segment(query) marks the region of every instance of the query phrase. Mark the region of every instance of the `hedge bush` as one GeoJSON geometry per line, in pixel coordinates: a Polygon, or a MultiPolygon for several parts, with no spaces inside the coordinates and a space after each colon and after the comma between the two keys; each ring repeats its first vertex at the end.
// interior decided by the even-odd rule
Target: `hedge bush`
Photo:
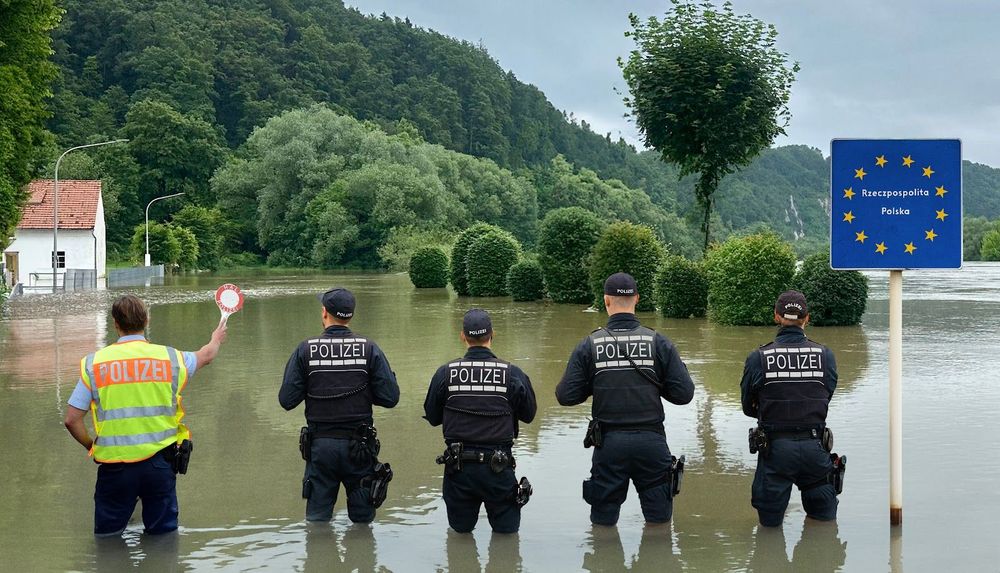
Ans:
{"type": "Polygon", "coordinates": [[[535,260],[524,259],[511,266],[508,272],[507,279],[508,289],[514,301],[533,301],[543,299],[545,291],[545,287],[541,265],[535,260]]]}
{"type": "MultiPolygon", "coordinates": [[[[149,248],[152,264],[159,264],[172,265],[177,263],[180,257],[182,247],[180,241],[169,225],[157,222],[150,222],[148,227],[149,239],[149,248]]],[[[143,261],[146,250],[146,228],[145,224],[139,224],[134,229],[130,245],[130,251],[134,261],[143,261]]]]}
{"type": "Polygon", "coordinates": [[[777,296],[789,287],[795,272],[796,257],[791,246],[774,233],[761,233],[745,236],[733,237],[709,251],[705,261],[708,284],[709,317],[716,322],[733,325],[773,325],[774,307],[777,296]]]}
{"type": "Polygon", "coordinates": [[[442,288],[447,286],[449,273],[449,261],[446,253],[442,248],[434,246],[420,247],[411,255],[409,263],[409,276],[412,283],[416,288],[442,288]]]}
{"type": "Polygon", "coordinates": [[[475,240],[469,248],[467,255],[467,265],[468,272],[467,281],[469,294],[473,296],[487,297],[508,295],[507,278],[508,270],[519,260],[521,253],[521,247],[518,241],[510,233],[498,229],[484,234],[475,240]]]}
{"type": "Polygon", "coordinates": [[[559,303],[590,303],[594,297],[591,289],[587,263],[594,246],[597,242],[605,225],[595,214],[580,207],[569,207],[552,210],[546,215],[541,224],[538,243],[539,261],[548,293],[553,301],[559,303]]]}
{"type": "Polygon", "coordinates": [[[980,260],[987,261],[1000,261],[1000,229],[995,229],[986,233],[983,237],[980,249],[980,260]]]}
{"type": "Polygon", "coordinates": [[[650,227],[626,222],[616,222],[606,227],[594,247],[590,262],[589,274],[594,305],[600,310],[604,310],[603,294],[603,285],[608,276],[617,272],[627,272],[635,278],[640,296],[637,311],[655,311],[655,291],[656,273],[665,255],[665,250],[650,227]]]}
{"type": "Polygon", "coordinates": [[[675,255],[667,257],[656,276],[656,303],[662,316],[674,318],[702,317],[706,315],[708,292],[708,285],[705,271],[701,264],[675,255]]]}
{"type": "Polygon", "coordinates": [[[821,326],[856,325],[860,322],[866,306],[868,295],[868,278],[859,272],[834,270],[830,268],[830,256],[828,252],[814,254],[806,259],[792,281],[792,288],[801,291],[806,297],[810,318],[810,324],[821,326]]]}
{"type": "Polygon", "coordinates": [[[455,241],[452,251],[450,269],[450,281],[457,295],[469,296],[468,279],[467,256],[469,249],[476,239],[492,231],[503,231],[496,226],[484,223],[476,223],[459,234],[455,241]]]}
{"type": "Polygon", "coordinates": [[[180,244],[180,252],[177,261],[178,265],[183,269],[190,270],[195,270],[199,268],[199,243],[195,234],[189,229],[185,227],[171,224],[170,228],[180,244]]]}

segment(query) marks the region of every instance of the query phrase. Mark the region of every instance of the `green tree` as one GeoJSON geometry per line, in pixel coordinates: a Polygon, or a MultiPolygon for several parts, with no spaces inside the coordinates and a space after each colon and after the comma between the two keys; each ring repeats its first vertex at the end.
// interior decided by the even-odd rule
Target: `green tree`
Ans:
{"type": "Polygon", "coordinates": [[[545,293],[545,288],[541,266],[535,259],[522,259],[510,267],[507,276],[508,289],[514,301],[523,302],[541,300],[545,293]]]}
{"type": "Polygon", "coordinates": [[[478,223],[459,233],[453,246],[450,267],[450,280],[453,288],[458,295],[467,297],[470,293],[468,283],[468,252],[474,242],[481,237],[489,233],[500,230],[496,227],[485,223],[478,223]]]}
{"type": "Polygon", "coordinates": [[[1000,261],[1000,229],[993,229],[987,233],[983,238],[980,254],[981,260],[988,261],[1000,261]]]}
{"type": "Polygon", "coordinates": [[[417,249],[409,259],[409,276],[412,283],[416,288],[442,288],[447,287],[449,263],[447,254],[439,247],[428,246],[417,249]]]}
{"type": "Polygon", "coordinates": [[[46,138],[44,120],[49,116],[45,102],[51,95],[51,83],[57,73],[57,68],[50,60],[52,41],[50,33],[59,23],[60,11],[52,0],[0,0],[0,98],[0,247],[4,247],[17,224],[25,196],[21,188],[31,180],[38,152],[46,138]]]}
{"type": "Polygon", "coordinates": [[[666,317],[675,318],[704,317],[707,309],[708,286],[706,274],[702,264],[675,255],[666,258],[656,276],[656,303],[661,314],[666,317]]]}
{"type": "Polygon", "coordinates": [[[196,235],[190,230],[185,227],[171,224],[169,226],[171,232],[178,242],[180,248],[176,262],[183,270],[197,270],[199,267],[199,244],[196,235]]]}
{"type": "Polygon", "coordinates": [[[486,297],[504,296],[509,294],[507,280],[508,270],[519,260],[521,253],[521,246],[513,235],[505,231],[495,230],[479,236],[470,246],[466,257],[467,261],[468,285],[469,294],[473,296],[486,297]]]}
{"type": "Polygon", "coordinates": [[[773,308],[778,295],[787,289],[795,273],[796,257],[790,245],[773,232],[743,236],[734,236],[709,251],[705,259],[705,266],[708,278],[708,295],[709,317],[719,323],[734,325],[768,325],[773,323],[773,308]]]}
{"type": "Polygon", "coordinates": [[[197,242],[197,255],[196,268],[210,270],[216,270],[219,265],[223,240],[226,233],[226,222],[219,208],[208,208],[189,204],[177,211],[171,218],[171,224],[176,227],[181,227],[193,234],[197,242]]]}
{"type": "Polygon", "coordinates": [[[593,299],[593,294],[589,283],[588,260],[595,244],[598,240],[605,225],[596,215],[580,207],[567,207],[553,210],[547,213],[540,227],[538,246],[539,261],[549,294],[553,301],[559,303],[590,303],[593,299]]]}
{"type": "Polygon", "coordinates": [[[821,252],[808,257],[794,276],[791,287],[803,293],[807,301],[811,324],[818,326],[842,326],[859,324],[865,311],[868,297],[868,278],[858,271],[849,271],[835,270],[830,267],[830,252],[821,252]]]}
{"type": "Polygon", "coordinates": [[[680,166],[680,175],[699,174],[695,194],[703,213],[704,250],[708,249],[713,195],[723,177],[749,162],[783,133],[790,116],[787,105],[798,64],[788,65],[787,55],[774,48],[778,32],[774,27],[748,15],[736,15],[728,1],[719,10],[709,3],[697,4],[681,0],[672,0],[673,7],[662,20],[652,17],[644,21],[630,14],[631,31],[626,33],[637,44],[627,60],[618,60],[632,96],[624,100],[631,110],[646,144],[659,152],[664,160],[680,166]]]}
{"type": "Polygon", "coordinates": [[[625,222],[617,222],[606,227],[594,247],[590,262],[589,274],[594,304],[600,310],[604,310],[603,293],[603,285],[608,276],[618,272],[628,272],[636,280],[639,296],[637,311],[655,311],[655,276],[665,254],[663,246],[649,227],[625,222]]]}
{"type": "MultiPolygon", "coordinates": [[[[170,265],[177,264],[181,258],[182,244],[169,224],[154,222],[149,223],[148,230],[149,250],[152,264],[161,264],[170,265]]],[[[133,261],[142,261],[146,250],[146,227],[143,223],[134,227],[130,248],[133,261]]]]}

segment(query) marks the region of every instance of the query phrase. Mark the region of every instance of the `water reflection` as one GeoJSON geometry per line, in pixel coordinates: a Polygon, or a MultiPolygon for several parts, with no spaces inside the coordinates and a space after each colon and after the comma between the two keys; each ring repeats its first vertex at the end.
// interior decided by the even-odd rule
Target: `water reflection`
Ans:
{"type": "Polygon", "coordinates": [[[176,531],[168,534],[151,536],[142,534],[137,531],[128,531],[124,536],[113,538],[96,538],[94,552],[96,571],[118,571],[133,570],[172,573],[187,571],[189,569],[179,560],[179,535],[176,531]]]}
{"type": "Polygon", "coordinates": [[[808,571],[818,573],[841,571],[845,563],[847,543],[839,538],[838,527],[835,522],[822,522],[806,519],[803,525],[800,539],[795,546],[790,560],[788,556],[784,530],[780,527],[772,528],[758,527],[753,552],[748,568],[752,571],[772,573],[808,571]]]}
{"type": "Polygon", "coordinates": [[[305,527],[306,543],[306,554],[304,565],[304,572],[351,571],[362,573],[388,571],[383,567],[379,567],[377,547],[371,525],[357,524],[347,527],[339,536],[337,530],[328,523],[307,523],[305,527]]]}
{"type": "Polygon", "coordinates": [[[680,571],[684,568],[679,556],[675,554],[672,528],[669,523],[660,525],[647,524],[643,528],[637,552],[633,555],[626,557],[624,548],[618,527],[611,527],[592,525],[586,543],[582,566],[583,570],[593,573],[616,573],[624,571],[680,571]]]}

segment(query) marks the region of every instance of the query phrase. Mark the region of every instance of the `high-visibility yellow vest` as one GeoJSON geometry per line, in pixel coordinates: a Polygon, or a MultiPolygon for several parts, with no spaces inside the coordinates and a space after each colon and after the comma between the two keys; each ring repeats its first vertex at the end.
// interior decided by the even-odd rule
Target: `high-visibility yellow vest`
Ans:
{"type": "Polygon", "coordinates": [[[85,357],[81,362],[81,380],[91,392],[91,409],[97,436],[90,452],[99,463],[135,462],[147,459],[166,447],[190,438],[190,431],[180,422],[184,415],[180,394],[187,382],[187,371],[180,353],[173,348],[151,344],[142,339],[110,345],[85,357]]]}

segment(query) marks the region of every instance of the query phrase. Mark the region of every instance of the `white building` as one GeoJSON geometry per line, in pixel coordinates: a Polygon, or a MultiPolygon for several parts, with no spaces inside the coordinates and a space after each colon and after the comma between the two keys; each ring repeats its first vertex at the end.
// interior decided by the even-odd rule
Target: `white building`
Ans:
{"type": "Polygon", "coordinates": [[[66,269],[92,271],[99,281],[106,273],[106,230],[100,180],[59,180],[58,252],[53,253],[53,222],[54,180],[34,180],[29,185],[30,198],[24,208],[12,242],[4,251],[4,260],[15,284],[19,282],[29,288],[52,286],[53,256],[57,262],[57,285],[63,286],[66,269]]]}

